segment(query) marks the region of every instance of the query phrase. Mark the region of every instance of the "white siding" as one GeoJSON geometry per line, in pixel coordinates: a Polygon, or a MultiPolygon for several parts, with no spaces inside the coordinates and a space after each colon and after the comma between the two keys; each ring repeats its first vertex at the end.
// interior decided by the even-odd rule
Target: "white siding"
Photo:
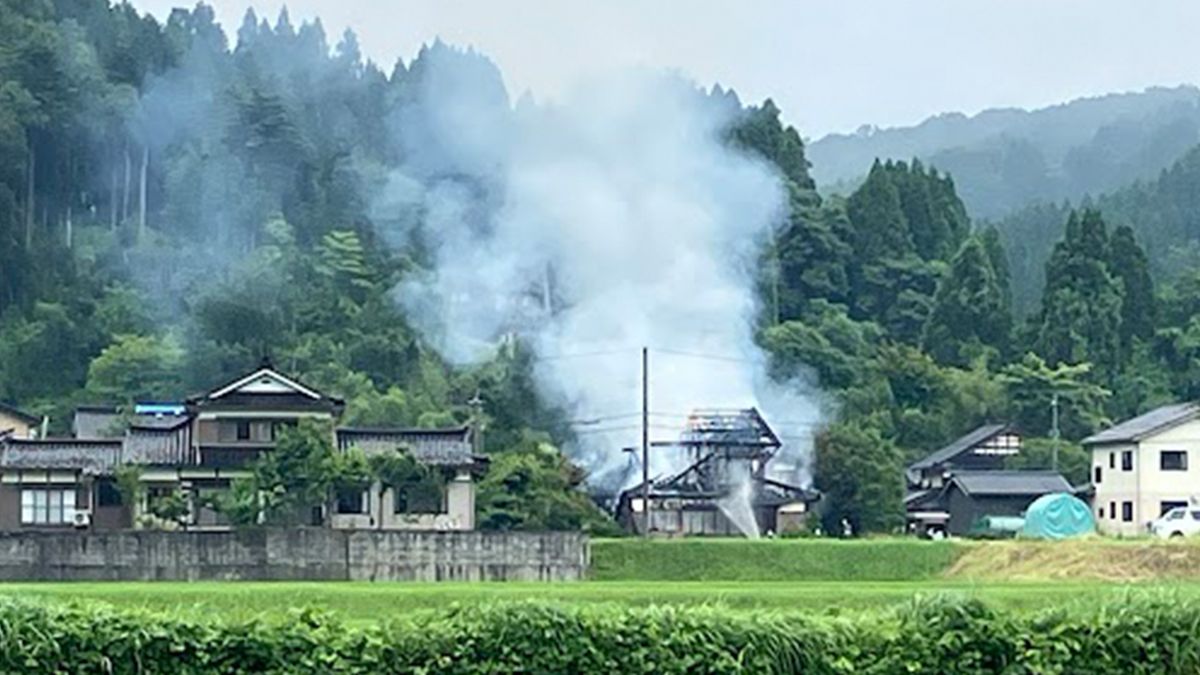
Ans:
{"type": "Polygon", "coordinates": [[[1147,524],[1160,515],[1163,502],[1187,502],[1194,498],[1200,499],[1200,419],[1177,426],[1146,438],[1139,443],[1093,447],[1092,465],[1095,494],[1093,505],[1100,531],[1107,534],[1136,535],[1147,533],[1147,524]],[[1187,469],[1183,471],[1163,471],[1160,467],[1162,451],[1183,451],[1187,453],[1187,469]],[[1131,472],[1122,470],[1122,453],[1126,451],[1132,452],[1133,464],[1131,472]],[[1123,521],[1123,505],[1127,501],[1133,506],[1132,522],[1123,521]],[[1101,479],[1097,484],[1094,480],[1096,467],[1100,467],[1101,479]],[[1115,467],[1110,468],[1109,454],[1113,453],[1115,467]],[[1110,509],[1115,506],[1115,515],[1110,509]]]}

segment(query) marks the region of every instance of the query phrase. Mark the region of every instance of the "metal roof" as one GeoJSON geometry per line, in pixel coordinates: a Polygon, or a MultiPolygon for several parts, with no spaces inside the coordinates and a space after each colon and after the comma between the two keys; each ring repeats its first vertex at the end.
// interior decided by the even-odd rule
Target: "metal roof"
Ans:
{"type": "Polygon", "coordinates": [[[909,469],[926,469],[942,464],[1008,430],[1010,425],[1004,424],[990,424],[979,427],[913,464],[909,469]]]}
{"type": "Polygon", "coordinates": [[[1200,405],[1188,402],[1163,406],[1123,422],[1086,438],[1081,442],[1085,445],[1098,445],[1103,444],[1136,442],[1194,419],[1200,416],[1200,405]]]}
{"type": "Polygon", "coordinates": [[[1073,493],[1072,485],[1060,474],[1053,471],[1029,470],[1016,470],[1012,471],[956,471],[950,481],[968,495],[976,496],[983,495],[1039,495],[1056,492],[1073,493]]]}

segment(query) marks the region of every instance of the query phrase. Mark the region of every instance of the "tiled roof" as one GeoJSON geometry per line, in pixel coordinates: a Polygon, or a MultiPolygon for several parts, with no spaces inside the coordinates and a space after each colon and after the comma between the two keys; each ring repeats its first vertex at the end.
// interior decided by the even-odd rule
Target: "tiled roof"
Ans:
{"type": "Polygon", "coordinates": [[[1002,424],[991,424],[982,426],[961,437],[910,466],[911,469],[923,469],[930,468],[946,462],[961,454],[983,443],[1008,429],[1008,425],[1002,424]]]}
{"type": "Polygon", "coordinates": [[[341,428],[336,430],[338,447],[341,451],[356,447],[369,455],[395,451],[403,447],[416,459],[424,463],[434,465],[464,466],[474,464],[469,427],[454,429],[436,430],[341,428]]]}
{"type": "Polygon", "coordinates": [[[0,443],[0,468],[42,470],[67,469],[77,469],[86,474],[95,475],[109,474],[121,463],[122,445],[121,440],[105,441],[70,439],[26,440],[18,439],[7,439],[0,443]]]}
{"type": "Polygon", "coordinates": [[[1163,406],[1141,415],[1120,423],[1083,440],[1083,445],[1094,445],[1112,443],[1136,442],[1160,432],[1197,418],[1200,414],[1200,405],[1189,402],[1163,406]]]}
{"type": "Polygon", "coordinates": [[[975,496],[982,495],[1039,495],[1056,492],[1072,493],[1073,489],[1067,480],[1059,473],[1051,471],[1016,470],[1016,471],[957,471],[950,480],[966,494],[975,496]]]}

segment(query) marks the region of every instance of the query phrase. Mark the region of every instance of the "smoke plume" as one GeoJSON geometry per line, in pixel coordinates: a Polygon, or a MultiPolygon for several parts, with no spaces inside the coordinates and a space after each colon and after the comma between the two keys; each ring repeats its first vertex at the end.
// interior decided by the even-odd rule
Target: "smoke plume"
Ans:
{"type": "MultiPolygon", "coordinates": [[[[808,433],[819,414],[811,393],[795,383],[775,384],[765,375],[765,357],[752,340],[757,304],[754,279],[764,243],[785,211],[785,196],[776,173],[765,163],[731,147],[723,138],[741,110],[725,97],[709,96],[678,76],[637,71],[586,81],[555,104],[536,105],[527,97],[513,107],[475,60],[440,45],[440,58],[425,52],[412,101],[395,124],[409,161],[391,177],[378,205],[381,218],[403,223],[401,236],[419,237],[431,253],[432,270],[399,286],[395,294],[419,330],[450,360],[464,364],[490,356],[504,336],[517,335],[531,345],[537,357],[535,374],[542,395],[566,408],[580,423],[577,444],[567,450],[602,481],[631,480],[622,447],[640,444],[641,347],[650,347],[651,439],[675,439],[687,413],[698,407],[758,407],[788,445],[776,468],[789,480],[807,481],[808,433]]],[[[662,449],[651,456],[656,475],[687,466],[681,451],[662,449]]]]}

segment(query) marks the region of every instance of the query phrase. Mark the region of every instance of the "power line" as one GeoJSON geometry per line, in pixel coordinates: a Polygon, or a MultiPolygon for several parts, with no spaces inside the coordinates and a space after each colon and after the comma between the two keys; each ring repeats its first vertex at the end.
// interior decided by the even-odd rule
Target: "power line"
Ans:
{"type": "Polygon", "coordinates": [[[671,349],[656,348],[652,351],[663,354],[693,358],[708,360],[760,365],[764,363],[764,359],[750,359],[726,355],[696,352],[671,349]]]}
{"type": "Polygon", "coordinates": [[[586,358],[634,353],[637,349],[624,348],[626,349],[618,349],[576,353],[570,353],[540,356],[536,356],[531,360],[538,361],[549,361],[580,358],[586,358]]]}

